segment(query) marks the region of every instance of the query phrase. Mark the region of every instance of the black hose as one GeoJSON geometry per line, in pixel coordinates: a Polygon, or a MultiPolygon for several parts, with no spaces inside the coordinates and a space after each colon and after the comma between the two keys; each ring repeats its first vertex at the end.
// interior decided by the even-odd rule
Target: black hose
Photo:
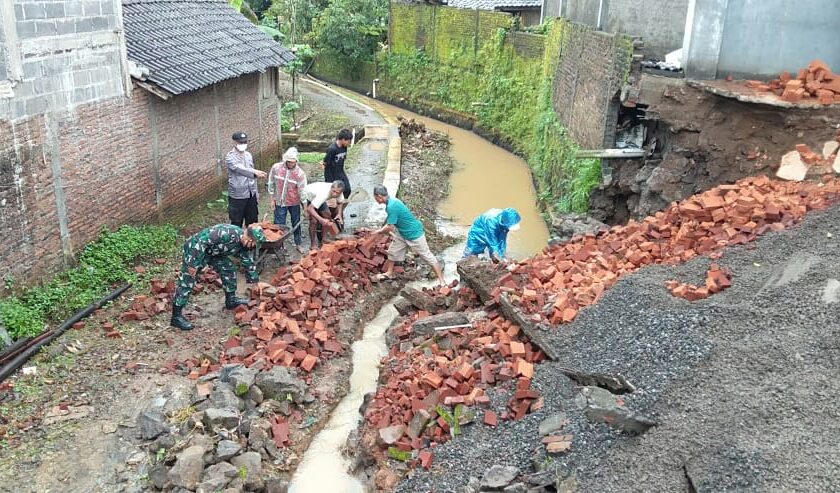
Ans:
{"type": "Polygon", "coordinates": [[[131,284],[125,284],[98,301],[77,312],[54,331],[52,335],[40,341],[20,354],[13,360],[0,369],[0,382],[2,382],[11,375],[30,358],[39,351],[41,347],[51,342],[70,328],[73,324],[86,317],[105,304],[119,296],[131,287],[131,284]]]}
{"type": "Polygon", "coordinates": [[[20,339],[3,350],[0,354],[0,362],[11,358],[15,354],[24,346],[34,339],[31,337],[26,337],[20,339]]]}

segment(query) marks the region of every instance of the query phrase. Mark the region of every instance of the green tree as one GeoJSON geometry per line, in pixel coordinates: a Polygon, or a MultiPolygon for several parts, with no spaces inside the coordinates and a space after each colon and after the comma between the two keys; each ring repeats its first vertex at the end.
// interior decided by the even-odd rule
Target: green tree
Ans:
{"type": "Polygon", "coordinates": [[[258,24],[259,20],[256,14],[252,9],[248,2],[246,2],[243,0],[228,0],[228,2],[233,8],[239,12],[253,23],[258,24]]]}
{"type": "Polygon", "coordinates": [[[300,43],[309,39],[316,16],[327,7],[328,0],[273,0],[271,5],[265,12],[264,20],[272,22],[271,27],[277,28],[290,43],[300,43]]]}
{"type": "Polygon", "coordinates": [[[314,20],[312,37],[319,49],[330,51],[337,55],[344,57],[351,66],[357,66],[360,62],[372,60],[378,48],[379,43],[384,41],[387,33],[388,0],[333,0],[314,20]]]}

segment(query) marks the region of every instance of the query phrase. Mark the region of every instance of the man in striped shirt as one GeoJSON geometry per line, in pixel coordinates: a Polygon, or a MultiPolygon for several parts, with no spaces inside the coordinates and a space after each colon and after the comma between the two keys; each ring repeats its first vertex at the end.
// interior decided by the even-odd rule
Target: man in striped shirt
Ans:
{"type": "Polygon", "coordinates": [[[307,184],[307,179],[303,170],[298,164],[298,152],[295,147],[291,147],[284,153],[282,162],[274,164],[268,176],[268,192],[272,195],[271,204],[274,211],[274,223],[285,226],[287,213],[290,217],[292,228],[296,228],[294,232],[294,241],[298,252],[302,255],[305,251],[302,245],[302,234],[299,226],[301,213],[301,197],[304,188],[307,184]]]}

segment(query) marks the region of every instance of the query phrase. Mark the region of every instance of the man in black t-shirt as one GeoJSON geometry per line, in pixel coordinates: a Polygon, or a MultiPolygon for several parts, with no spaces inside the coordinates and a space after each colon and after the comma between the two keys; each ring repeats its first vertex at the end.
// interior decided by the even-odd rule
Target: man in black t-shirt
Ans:
{"type": "Polygon", "coordinates": [[[346,129],[342,129],[339,133],[335,141],[328,148],[324,158],[321,163],[324,168],[324,181],[329,183],[338,180],[342,180],[345,185],[343,193],[345,199],[350,197],[351,189],[350,183],[344,169],[344,165],[347,154],[348,147],[352,139],[352,134],[350,130],[346,129]]]}

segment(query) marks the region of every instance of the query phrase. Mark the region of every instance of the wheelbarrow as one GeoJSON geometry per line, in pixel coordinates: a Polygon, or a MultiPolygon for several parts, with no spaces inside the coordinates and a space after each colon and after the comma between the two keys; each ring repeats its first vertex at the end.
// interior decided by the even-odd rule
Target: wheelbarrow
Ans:
{"type": "Polygon", "coordinates": [[[300,220],[297,225],[292,228],[289,228],[268,222],[263,222],[259,223],[263,230],[266,236],[266,242],[262,243],[257,251],[255,261],[257,272],[262,272],[268,259],[272,257],[278,261],[279,265],[285,265],[289,260],[289,253],[284,247],[285,240],[291,236],[303,224],[300,220]]]}

